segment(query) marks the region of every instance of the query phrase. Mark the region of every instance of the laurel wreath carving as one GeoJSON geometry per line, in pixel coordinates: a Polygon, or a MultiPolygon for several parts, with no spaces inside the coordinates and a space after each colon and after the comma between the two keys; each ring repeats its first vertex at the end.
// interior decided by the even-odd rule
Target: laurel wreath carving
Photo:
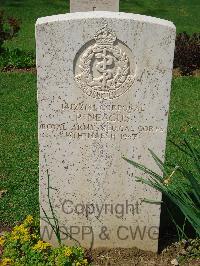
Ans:
{"type": "MultiPolygon", "coordinates": [[[[107,51],[111,53],[116,60],[115,60],[117,65],[114,73],[113,74],[114,77],[112,79],[108,79],[107,84],[107,90],[116,90],[121,87],[121,86],[125,81],[129,75],[130,71],[129,60],[125,52],[117,46],[107,46],[107,51]]],[[[87,85],[88,86],[93,87],[93,89],[101,89],[101,86],[92,85],[93,77],[91,71],[91,64],[92,60],[95,55],[95,53],[100,53],[102,52],[104,47],[96,44],[87,49],[80,59],[80,62],[79,67],[81,71],[81,72],[76,78],[79,82],[84,80],[84,81],[87,85]]]]}
{"type": "Polygon", "coordinates": [[[75,64],[75,79],[78,85],[83,92],[89,96],[98,99],[111,99],[116,98],[120,96],[130,89],[134,82],[135,76],[132,75],[133,69],[133,62],[129,60],[130,51],[127,49],[123,49],[124,45],[120,43],[115,33],[110,29],[106,23],[100,30],[98,30],[94,36],[93,43],[88,46],[85,51],[76,57],[75,64]]]}

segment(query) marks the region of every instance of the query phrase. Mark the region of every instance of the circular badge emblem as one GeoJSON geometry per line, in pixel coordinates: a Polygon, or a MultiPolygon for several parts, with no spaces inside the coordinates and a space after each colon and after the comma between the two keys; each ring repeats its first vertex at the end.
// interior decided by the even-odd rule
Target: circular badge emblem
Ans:
{"type": "Polygon", "coordinates": [[[105,25],[105,26],[96,33],[93,40],[89,42],[83,47],[78,52],[74,61],[74,70],[75,80],[77,84],[84,93],[94,98],[99,99],[113,99],[119,97],[123,94],[129,89],[130,89],[134,81],[134,69],[131,50],[127,46],[117,39],[116,34],[105,25]]]}

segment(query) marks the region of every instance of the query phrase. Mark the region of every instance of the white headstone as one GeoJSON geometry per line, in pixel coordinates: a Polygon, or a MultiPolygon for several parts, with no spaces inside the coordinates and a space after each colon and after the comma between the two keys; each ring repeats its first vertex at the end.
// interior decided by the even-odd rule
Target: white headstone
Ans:
{"type": "Polygon", "coordinates": [[[77,12],[96,11],[111,11],[118,12],[119,10],[119,0],[70,0],[70,12],[77,12]]]}
{"type": "MultiPolygon", "coordinates": [[[[158,234],[160,219],[160,205],[143,202],[143,198],[160,201],[162,197],[160,193],[143,184],[136,182],[135,176],[142,176],[141,172],[122,159],[123,155],[145,165],[158,172],[157,168],[148,150],[153,150],[159,157],[164,159],[166,139],[175,36],[175,27],[171,22],[151,17],[131,14],[108,12],[87,12],[53,16],[38,19],[36,27],[38,89],[39,121],[40,175],[40,193],[41,217],[44,217],[43,209],[52,218],[47,195],[48,191],[47,168],[50,176],[50,195],[53,206],[63,232],[67,232],[85,247],[90,247],[91,243],[93,247],[137,247],[144,250],[157,251],[158,247],[158,234]]],[[[51,235],[51,227],[41,218],[41,232],[44,239],[56,243],[55,235],[51,235]]],[[[74,240],[69,241],[67,237],[63,235],[63,239],[66,244],[75,244],[74,240]]]]}

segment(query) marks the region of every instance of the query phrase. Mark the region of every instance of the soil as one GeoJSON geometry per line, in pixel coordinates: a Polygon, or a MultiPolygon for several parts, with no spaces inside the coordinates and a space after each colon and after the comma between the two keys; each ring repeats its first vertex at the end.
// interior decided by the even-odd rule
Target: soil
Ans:
{"type": "Polygon", "coordinates": [[[29,68],[18,68],[9,67],[5,68],[0,71],[5,72],[10,73],[8,72],[15,73],[30,73],[37,74],[36,68],[35,67],[29,68]]]}
{"type": "MultiPolygon", "coordinates": [[[[92,251],[93,264],[91,265],[98,266],[102,265],[107,266],[163,266],[176,265],[172,263],[174,259],[175,262],[178,257],[180,251],[180,247],[174,244],[169,247],[165,249],[159,254],[154,254],[156,253],[142,251],[135,248],[127,249],[110,249],[112,250],[104,249],[97,249],[92,251]]],[[[200,266],[200,259],[196,259],[188,260],[185,259],[185,261],[177,265],[193,266],[200,266]]]]}
{"type": "MultiPolygon", "coordinates": [[[[179,68],[175,68],[174,70],[173,68],[173,77],[179,77],[184,76],[184,74],[183,76],[179,68]]],[[[193,71],[191,76],[195,77],[199,77],[200,75],[200,69],[195,69],[197,70],[193,71]]]]}

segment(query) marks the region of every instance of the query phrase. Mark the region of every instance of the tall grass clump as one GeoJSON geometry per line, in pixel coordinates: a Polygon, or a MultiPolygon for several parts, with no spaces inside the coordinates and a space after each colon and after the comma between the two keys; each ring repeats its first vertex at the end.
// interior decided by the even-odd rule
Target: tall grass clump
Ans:
{"type": "MultiPolygon", "coordinates": [[[[141,170],[145,173],[149,175],[149,178],[140,177],[136,177],[136,180],[145,184],[163,193],[171,202],[177,206],[185,217],[185,221],[189,223],[194,229],[198,237],[200,236],[200,153],[199,149],[194,147],[187,139],[184,139],[181,144],[177,145],[178,144],[173,143],[180,151],[186,155],[186,159],[184,164],[179,162],[172,164],[169,170],[164,164],[155,154],[151,149],[149,151],[155,162],[162,172],[162,176],[156,173],[143,165],[128,159],[122,158],[135,167],[141,170]],[[191,163],[192,167],[189,168],[189,160],[191,163]]],[[[184,236],[183,228],[176,224],[178,230],[180,230],[184,236]]],[[[198,131],[195,131],[195,137],[199,138],[200,136],[198,131]]],[[[172,217],[173,222],[177,222],[172,217]]]]}

